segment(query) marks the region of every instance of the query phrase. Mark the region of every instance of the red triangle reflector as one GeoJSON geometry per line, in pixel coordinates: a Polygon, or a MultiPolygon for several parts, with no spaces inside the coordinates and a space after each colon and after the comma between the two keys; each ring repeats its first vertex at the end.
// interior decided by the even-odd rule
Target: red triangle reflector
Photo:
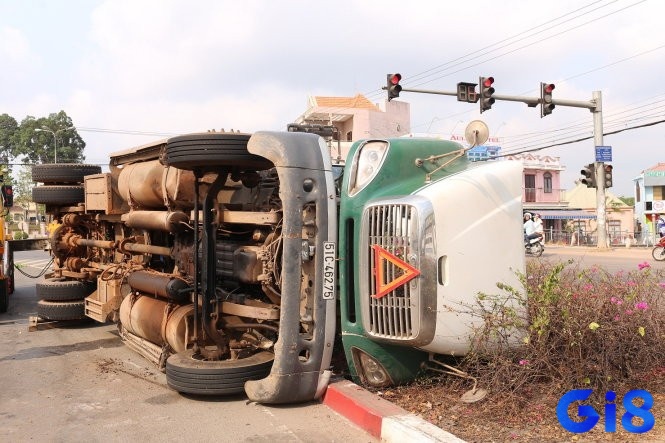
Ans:
{"type": "Polygon", "coordinates": [[[386,295],[400,286],[405,284],[414,278],[420,275],[420,271],[380,246],[376,245],[371,245],[375,255],[374,272],[377,293],[371,297],[376,298],[380,298],[386,295]],[[386,281],[385,268],[386,262],[389,262],[403,271],[400,275],[388,282],[386,281]]]}

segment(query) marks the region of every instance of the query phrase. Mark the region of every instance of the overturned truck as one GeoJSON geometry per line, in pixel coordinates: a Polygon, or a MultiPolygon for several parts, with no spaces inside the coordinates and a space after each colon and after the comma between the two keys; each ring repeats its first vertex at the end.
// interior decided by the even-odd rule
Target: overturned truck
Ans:
{"type": "Polygon", "coordinates": [[[333,352],[343,357],[350,376],[358,383],[379,387],[408,381],[439,354],[462,355],[469,350],[473,328],[479,321],[467,312],[478,292],[492,292],[497,282],[515,282],[514,272],[525,266],[521,247],[521,165],[504,160],[478,166],[468,162],[461,145],[449,141],[410,138],[365,140],[354,143],[345,161],[332,164],[327,143],[318,135],[292,132],[205,132],[174,137],[110,155],[110,173],[90,165],[44,164],[33,168],[33,198],[58,222],[50,238],[54,268],[37,287],[39,315],[53,319],[89,317],[99,322],[116,322],[126,344],[165,370],[168,385],[181,393],[208,395],[245,393],[253,402],[285,403],[311,400],[323,394],[330,377],[333,352]]]}

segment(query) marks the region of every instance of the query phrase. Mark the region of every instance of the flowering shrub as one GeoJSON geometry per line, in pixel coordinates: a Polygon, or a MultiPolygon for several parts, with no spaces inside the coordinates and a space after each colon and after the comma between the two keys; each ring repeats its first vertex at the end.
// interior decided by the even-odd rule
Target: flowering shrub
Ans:
{"type": "Polygon", "coordinates": [[[637,264],[634,270],[612,274],[600,268],[581,269],[569,266],[572,262],[554,264],[543,261],[530,261],[525,275],[519,275],[523,288],[518,289],[499,285],[504,295],[479,294],[478,303],[470,309],[484,319],[483,325],[476,333],[473,351],[463,359],[462,368],[477,379],[479,384],[495,394],[516,394],[523,397],[537,384],[561,393],[573,388],[591,388],[601,393],[622,386],[645,389],[652,383],[662,383],[662,377],[653,377],[665,369],[665,271],[653,269],[647,262],[637,264]],[[527,311],[525,319],[507,302],[505,292],[527,311]]]}

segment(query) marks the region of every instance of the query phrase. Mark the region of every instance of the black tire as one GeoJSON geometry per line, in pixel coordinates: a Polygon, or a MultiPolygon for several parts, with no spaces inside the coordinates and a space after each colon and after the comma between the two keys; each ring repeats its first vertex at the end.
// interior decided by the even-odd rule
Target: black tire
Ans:
{"type": "Polygon", "coordinates": [[[168,166],[172,166],[180,169],[191,170],[199,168],[204,169],[209,167],[230,166],[248,169],[264,170],[273,167],[273,163],[263,157],[248,153],[247,145],[250,135],[237,133],[197,133],[174,137],[168,140],[165,150],[164,163],[168,166]]]}
{"type": "Polygon", "coordinates": [[[662,261],[665,260],[665,247],[661,246],[655,246],[652,250],[652,255],[654,259],[658,261],[662,261]]]}
{"type": "Polygon", "coordinates": [[[73,205],[84,202],[84,185],[70,185],[68,186],[37,186],[33,187],[32,192],[33,202],[41,204],[66,205],[73,205]]]}
{"type": "Polygon", "coordinates": [[[84,301],[65,301],[57,302],[40,300],[37,305],[37,313],[40,318],[51,320],[78,320],[86,318],[84,311],[84,301]]]}
{"type": "Polygon", "coordinates": [[[82,300],[91,294],[95,289],[92,283],[73,280],[47,279],[36,284],[36,292],[37,298],[47,301],[59,301],[82,300]]]}
{"type": "Polygon", "coordinates": [[[10,290],[9,283],[9,279],[2,278],[4,279],[0,279],[0,313],[5,313],[8,311],[10,290]]]}
{"type": "Polygon", "coordinates": [[[540,243],[537,243],[533,245],[531,249],[532,253],[534,256],[539,257],[543,255],[544,249],[540,243]]]}
{"type": "Polygon", "coordinates": [[[70,184],[83,183],[85,175],[89,175],[101,173],[101,167],[97,165],[64,163],[65,164],[42,164],[32,166],[32,181],[47,184],[70,184]]]}
{"type": "Polygon", "coordinates": [[[199,395],[230,395],[244,393],[244,385],[246,381],[262,379],[269,375],[274,358],[274,354],[267,352],[261,352],[246,358],[236,360],[208,361],[197,359],[194,355],[192,349],[169,356],[166,362],[166,377],[168,386],[181,393],[199,395]]]}

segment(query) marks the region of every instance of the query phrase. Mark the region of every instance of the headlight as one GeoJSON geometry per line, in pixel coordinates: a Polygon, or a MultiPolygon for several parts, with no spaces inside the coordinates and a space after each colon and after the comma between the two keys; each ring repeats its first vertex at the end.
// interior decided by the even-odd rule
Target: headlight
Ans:
{"type": "Polygon", "coordinates": [[[360,147],[354,158],[351,173],[351,179],[349,185],[349,195],[353,196],[365,187],[375,177],[381,166],[388,148],[388,142],[384,141],[370,141],[360,147]]]}
{"type": "Polygon", "coordinates": [[[353,348],[352,352],[358,373],[364,383],[373,387],[378,388],[390,386],[394,384],[384,367],[374,358],[358,348],[353,348]]]}

